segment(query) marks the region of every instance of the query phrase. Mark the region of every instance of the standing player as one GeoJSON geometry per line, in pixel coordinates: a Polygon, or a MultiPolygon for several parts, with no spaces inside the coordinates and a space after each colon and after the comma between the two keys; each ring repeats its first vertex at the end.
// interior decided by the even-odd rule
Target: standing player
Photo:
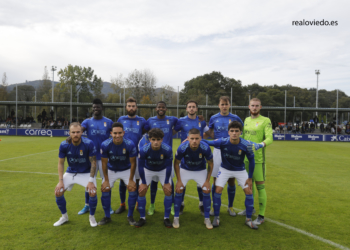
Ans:
{"type": "MultiPolygon", "coordinates": [[[[194,128],[199,129],[201,138],[203,138],[203,134],[205,130],[206,126],[206,122],[204,120],[200,120],[198,116],[197,115],[198,109],[198,105],[196,101],[191,100],[187,102],[186,106],[186,110],[188,114],[188,115],[179,119],[174,129],[176,131],[180,131],[181,129],[181,142],[182,142],[187,139],[189,131],[194,128]]],[[[203,199],[203,194],[201,186],[197,186],[197,190],[199,198],[199,208],[202,214],[204,215],[203,199]]],[[[184,188],[182,194],[183,195],[181,207],[180,212],[180,214],[182,214],[185,204],[184,205],[184,200],[186,188],[184,188]]]]}
{"type": "Polygon", "coordinates": [[[140,215],[140,220],[135,225],[136,227],[140,227],[144,225],[146,221],[145,212],[146,200],[145,196],[152,179],[156,178],[157,180],[161,182],[165,196],[164,201],[165,212],[164,213],[164,225],[169,228],[173,227],[169,219],[172,201],[171,177],[173,153],[171,147],[163,142],[164,134],[161,129],[156,128],[149,131],[149,138],[150,142],[141,148],[139,154],[139,172],[142,183],[139,187],[138,208],[140,215]]]}
{"type": "MultiPolygon", "coordinates": [[[[145,130],[148,131],[154,128],[158,128],[162,130],[164,134],[164,138],[163,139],[164,143],[168,145],[172,149],[173,138],[173,134],[177,132],[173,129],[176,125],[178,120],[176,117],[170,116],[166,116],[167,106],[166,108],[166,103],[163,101],[159,101],[156,106],[156,108],[157,116],[149,118],[146,123],[145,126],[145,130]]],[[[155,200],[158,187],[158,183],[154,181],[152,181],[151,186],[151,203],[148,212],[149,215],[153,215],[155,210],[155,200]]],[[[172,205],[172,214],[174,214],[174,208],[172,205]]],[[[172,190],[174,190],[174,187],[172,186],[172,190]]],[[[174,196],[173,198],[173,204],[174,202],[174,196]]]]}
{"type": "Polygon", "coordinates": [[[94,228],[97,224],[94,216],[97,204],[95,171],[96,173],[96,155],[97,151],[96,148],[91,140],[82,137],[82,128],[80,123],[75,122],[70,125],[69,132],[72,143],[62,142],[59,149],[59,155],[58,168],[59,182],[55,189],[56,202],[63,216],[53,225],[55,226],[59,226],[68,221],[68,216],[66,208],[66,201],[64,197],[64,193],[67,189],[69,191],[73,188],[74,184],[78,184],[86,188],[90,197],[89,198],[90,215],[89,216],[90,225],[94,228]],[[68,166],[66,173],[63,174],[64,170],[64,164],[65,158],[67,158],[68,166]]]}
{"type": "MultiPolygon", "coordinates": [[[[264,218],[267,200],[267,197],[265,189],[266,169],[265,155],[266,151],[265,147],[269,145],[273,142],[273,132],[270,119],[259,114],[262,107],[261,102],[258,98],[254,98],[250,100],[249,110],[250,109],[251,116],[246,118],[244,123],[243,136],[244,139],[255,143],[255,149],[263,148],[255,153],[255,161],[256,165],[253,177],[253,183],[255,180],[256,187],[258,191],[259,199],[259,213],[258,217],[254,222],[257,226],[264,222],[264,218]]],[[[247,212],[243,211],[238,214],[241,215],[245,215],[247,212]]],[[[248,163],[246,159],[246,168],[247,170],[248,163]]],[[[255,193],[255,187],[253,190],[253,197],[255,193]]]]}
{"type": "Polygon", "coordinates": [[[97,224],[102,225],[110,222],[111,189],[114,185],[114,182],[118,179],[122,180],[127,185],[129,193],[128,203],[129,207],[128,220],[129,224],[133,226],[136,223],[133,218],[133,213],[137,198],[137,190],[134,175],[135,175],[137,151],[134,142],[126,138],[123,138],[125,134],[122,123],[117,122],[112,124],[112,133],[111,131],[112,138],[108,139],[101,144],[101,153],[102,165],[104,176],[103,182],[101,186],[102,195],[101,200],[105,215],[105,217],[97,224]]]}
{"type": "MultiPolygon", "coordinates": [[[[229,112],[230,104],[230,99],[226,96],[222,96],[219,100],[219,107],[220,111],[218,114],[214,115],[210,118],[209,125],[209,131],[205,132],[206,136],[203,138],[207,138],[209,136],[214,139],[226,138],[228,133],[228,126],[232,121],[236,121],[240,122],[243,127],[243,122],[238,116],[233,114],[229,112]]],[[[228,194],[228,207],[227,212],[232,216],[237,216],[233,208],[233,203],[235,195],[236,186],[235,185],[235,180],[236,179],[232,178],[228,180],[227,192],[228,194]]],[[[212,186],[212,199],[214,199],[215,188],[216,178],[222,161],[221,156],[221,152],[219,148],[214,148],[213,155],[214,164],[214,168],[212,174],[214,178],[214,182],[212,186]]],[[[214,211],[211,211],[211,215],[213,215],[214,211]]]]}
{"type": "Polygon", "coordinates": [[[213,222],[213,227],[218,227],[220,222],[220,217],[219,217],[221,202],[221,197],[222,191],[228,179],[233,178],[237,179],[238,185],[241,186],[246,196],[245,202],[246,210],[246,225],[253,229],[258,229],[258,227],[253,223],[251,218],[254,204],[252,192],[252,180],[255,164],[254,159],[253,146],[250,142],[240,138],[242,127],[241,123],[237,121],[234,121],[229,124],[228,129],[229,137],[218,139],[214,141],[205,141],[210,145],[220,148],[221,152],[222,162],[218,172],[216,183],[216,187],[213,200],[213,204],[215,216],[213,222]],[[249,176],[245,169],[244,160],[245,156],[247,156],[249,163],[249,176]]]}
{"type": "MultiPolygon", "coordinates": [[[[133,97],[129,97],[126,101],[126,108],[127,116],[121,116],[118,120],[118,122],[122,123],[124,128],[125,133],[124,137],[132,141],[136,147],[141,139],[143,133],[143,129],[146,122],[144,118],[136,115],[137,109],[137,102],[133,97]]],[[[125,211],[126,189],[125,183],[121,179],[119,186],[119,191],[120,195],[121,203],[120,207],[114,212],[117,214],[119,214],[125,211]]],[[[137,166],[136,167],[135,176],[137,185],[138,187],[139,179],[139,174],[137,166]]]]}
{"type": "MultiPolygon", "coordinates": [[[[102,164],[101,161],[100,149],[102,142],[109,138],[111,129],[113,122],[109,119],[103,116],[102,117],[103,102],[99,99],[94,99],[92,105],[93,115],[90,119],[85,119],[81,124],[83,131],[87,131],[87,137],[92,140],[95,146],[96,146],[97,152],[96,156],[97,162],[96,177],[99,170],[100,176],[103,178],[102,164]]],[[[84,214],[89,211],[89,195],[87,191],[85,193],[85,205],[82,210],[78,212],[79,215],[84,214]]],[[[111,208],[111,214],[114,212],[111,208]]]]}
{"type": "Polygon", "coordinates": [[[176,153],[174,165],[177,178],[175,201],[175,214],[173,224],[173,228],[179,228],[179,221],[180,209],[183,197],[182,193],[185,188],[188,181],[193,180],[197,182],[198,187],[201,187],[203,200],[205,218],[204,223],[208,229],[212,229],[213,227],[210,220],[209,215],[211,205],[210,192],[210,178],[213,167],[213,156],[210,147],[205,143],[201,141],[201,131],[193,127],[188,134],[188,140],[179,146],[176,153]],[[206,168],[206,159],[208,162],[208,172],[206,168]]]}

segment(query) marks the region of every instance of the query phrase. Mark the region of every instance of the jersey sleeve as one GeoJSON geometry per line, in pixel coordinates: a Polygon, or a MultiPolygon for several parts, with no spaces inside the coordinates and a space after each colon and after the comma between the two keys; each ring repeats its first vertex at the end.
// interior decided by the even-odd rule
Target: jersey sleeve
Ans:
{"type": "Polygon", "coordinates": [[[236,117],[237,121],[239,121],[241,124],[243,129],[244,126],[244,123],[239,116],[236,117]]]}
{"type": "Polygon", "coordinates": [[[61,143],[60,147],[59,148],[59,158],[65,158],[66,156],[66,146],[65,145],[67,144],[61,143]]]}
{"type": "Polygon", "coordinates": [[[166,168],[166,173],[165,182],[164,182],[165,184],[169,183],[169,180],[171,175],[172,169],[173,153],[171,149],[168,151],[167,152],[167,159],[165,160],[166,168]]]}
{"type": "Polygon", "coordinates": [[[221,142],[222,144],[222,139],[220,139],[222,138],[211,141],[203,139],[202,141],[203,141],[209,145],[210,146],[214,146],[216,148],[220,148],[221,142]]]}
{"type": "Polygon", "coordinates": [[[209,127],[208,125],[209,129],[214,129],[214,119],[211,117],[209,121],[209,127]]]}
{"type": "Polygon", "coordinates": [[[266,146],[270,145],[273,141],[273,132],[272,128],[271,121],[268,117],[266,120],[266,124],[264,128],[265,140],[263,141],[266,145],[266,146]]]}
{"type": "Polygon", "coordinates": [[[88,147],[89,151],[89,157],[96,156],[97,152],[97,150],[93,142],[91,140],[88,147]]]}
{"type": "Polygon", "coordinates": [[[177,117],[173,117],[173,127],[175,128],[178,122],[178,118],[177,117]]]}
{"type": "Polygon", "coordinates": [[[150,120],[149,118],[145,123],[144,128],[147,132],[148,131],[150,130],[150,124],[149,126],[150,120]]]}
{"type": "Polygon", "coordinates": [[[179,119],[174,127],[174,130],[178,132],[179,131],[180,131],[182,127],[182,123],[181,119],[179,119]]]}
{"type": "Polygon", "coordinates": [[[211,150],[210,147],[208,147],[204,154],[205,158],[207,161],[213,159],[213,155],[211,150]]]}
{"type": "Polygon", "coordinates": [[[255,167],[255,160],[253,151],[252,153],[248,153],[250,152],[246,149],[246,155],[248,159],[249,163],[249,166],[248,177],[251,178],[253,177],[253,175],[255,167]]]}
{"type": "Polygon", "coordinates": [[[136,157],[137,155],[137,151],[134,143],[131,141],[130,145],[128,147],[129,152],[129,156],[130,158],[132,157],[136,157]]]}
{"type": "Polygon", "coordinates": [[[141,121],[141,125],[142,123],[141,128],[141,129],[145,129],[145,126],[146,122],[145,118],[141,117],[142,118],[141,121]]]}
{"type": "Polygon", "coordinates": [[[104,158],[109,158],[108,152],[109,153],[106,145],[104,144],[106,143],[102,143],[101,148],[101,157],[104,158]]]}
{"type": "Polygon", "coordinates": [[[177,160],[181,161],[183,157],[183,150],[181,148],[181,143],[180,145],[176,152],[175,157],[177,160]]]}
{"type": "Polygon", "coordinates": [[[88,127],[88,123],[89,119],[85,119],[81,124],[81,126],[85,128],[86,130],[88,127]]]}

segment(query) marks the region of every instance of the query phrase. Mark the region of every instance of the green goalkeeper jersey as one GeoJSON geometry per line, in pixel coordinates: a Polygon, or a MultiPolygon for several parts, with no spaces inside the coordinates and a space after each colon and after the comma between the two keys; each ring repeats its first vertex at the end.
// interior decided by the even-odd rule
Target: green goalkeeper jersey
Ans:
{"type": "MultiPolygon", "coordinates": [[[[259,143],[263,142],[267,145],[266,146],[270,145],[273,141],[273,132],[271,123],[270,119],[261,115],[257,118],[253,119],[251,117],[247,117],[244,122],[243,132],[242,137],[246,140],[253,141],[251,142],[259,143]]],[[[255,163],[265,163],[265,159],[266,147],[265,147],[260,150],[258,150],[254,152],[255,156],[255,163]]],[[[248,161],[246,157],[245,161],[248,161]]]]}

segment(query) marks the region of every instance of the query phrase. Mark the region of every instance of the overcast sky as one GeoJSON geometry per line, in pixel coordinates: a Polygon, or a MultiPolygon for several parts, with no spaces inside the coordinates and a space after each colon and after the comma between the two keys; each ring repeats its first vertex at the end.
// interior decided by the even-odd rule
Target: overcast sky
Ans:
{"type": "Polygon", "coordinates": [[[10,84],[41,79],[46,65],[49,69],[53,65],[63,69],[69,64],[90,67],[106,82],[120,73],[126,76],[135,69],[151,69],[158,79],[157,87],[167,84],[181,89],[186,81],[198,76],[218,70],[225,76],[241,80],[243,85],[255,83],[262,85],[282,85],[289,84],[305,88],[316,87],[315,69],[320,69],[319,89],[332,90],[338,88],[350,96],[349,46],[350,42],[350,1],[279,1],[232,1],[205,1],[135,1],[36,1],[1,0],[0,9],[0,73],[6,72],[10,84]],[[313,21],[337,21],[338,26],[293,26],[291,21],[302,21],[303,19],[313,21]]]}

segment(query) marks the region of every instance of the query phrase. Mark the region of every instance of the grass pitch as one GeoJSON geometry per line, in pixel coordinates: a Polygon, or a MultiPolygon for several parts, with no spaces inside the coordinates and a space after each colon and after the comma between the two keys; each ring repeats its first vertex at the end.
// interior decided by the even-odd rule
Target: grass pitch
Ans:
{"type": "MultiPolygon", "coordinates": [[[[152,216],[147,216],[147,224],[141,228],[135,228],[128,225],[126,218],[127,214],[112,215],[112,223],[102,227],[90,228],[88,216],[76,214],[84,206],[84,188],[76,185],[71,192],[66,192],[67,208],[69,216],[69,222],[59,227],[53,227],[53,223],[59,219],[60,213],[55,202],[54,189],[58,181],[57,170],[58,147],[63,138],[22,137],[2,136],[0,143],[0,190],[1,194],[0,211],[0,249],[7,249],[127,249],[284,249],[350,249],[350,193],[347,183],[350,177],[349,168],[349,160],[350,144],[335,142],[286,142],[276,141],[267,148],[267,176],[266,187],[268,198],[266,214],[267,221],[255,231],[244,225],[245,217],[230,217],[226,211],[227,191],[223,191],[220,227],[208,231],[199,212],[196,185],[193,181],[188,183],[186,193],[184,214],[180,218],[180,229],[166,229],[163,224],[163,193],[160,189],[157,194],[156,213],[152,216]]],[[[244,193],[238,186],[234,206],[238,210],[244,209],[244,193]]],[[[117,183],[112,191],[112,209],[117,209],[120,201],[117,183]]],[[[100,200],[102,192],[98,191],[98,205],[95,216],[98,222],[104,215],[100,200]]],[[[179,144],[179,140],[174,140],[174,150],[179,144]]],[[[258,208],[257,193],[254,206],[258,208]]],[[[147,196],[147,209],[149,205],[149,190],[147,196]]],[[[134,215],[136,221],[139,216],[136,211],[134,215]]],[[[102,182],[98,179],[98,190],[102,182]]]]}

